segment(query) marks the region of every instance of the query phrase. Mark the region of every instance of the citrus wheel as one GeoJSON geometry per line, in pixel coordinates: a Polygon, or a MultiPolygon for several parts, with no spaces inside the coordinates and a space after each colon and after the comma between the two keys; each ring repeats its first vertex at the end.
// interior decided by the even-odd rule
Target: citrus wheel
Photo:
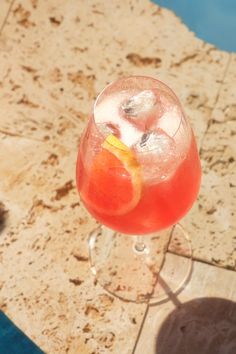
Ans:
{"type": "Polygon", "coordinates": [[[132,210],[138,203],[141,196],[142,186],[141,167],[132,151],[117,138],[113,135],[109,135],[102,144],[102,149],[95,157],[88,175],[88,179],[84,191],[81,191],[82,197],[85,203],[96,212],[108,215],[120,215],[125,214],[132,210]]]}

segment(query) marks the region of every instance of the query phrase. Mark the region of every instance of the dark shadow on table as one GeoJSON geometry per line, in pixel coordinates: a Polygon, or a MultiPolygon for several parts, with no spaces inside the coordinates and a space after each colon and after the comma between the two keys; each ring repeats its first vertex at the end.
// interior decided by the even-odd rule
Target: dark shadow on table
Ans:
{"type": "Polygon", "coordinates": [[[156,354],[236,354],[236,303],[225,299],[209,297],[196,299],[190,301],[182,304],[171,313],[166,319],[161,327],[156,340],[156,354]]]}
{"type": "Polygon", "coordinates": [[[2,202],[0,202],[0,233],[2,232],[6,225],[7,211],[4,206],[2,202]]]}

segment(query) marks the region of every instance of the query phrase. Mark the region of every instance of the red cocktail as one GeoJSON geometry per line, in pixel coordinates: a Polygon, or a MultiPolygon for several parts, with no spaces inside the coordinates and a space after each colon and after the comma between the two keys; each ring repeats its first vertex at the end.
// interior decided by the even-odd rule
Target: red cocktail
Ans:
{"type": "Polygon", "coordinates": [[[140,76],[121,79],[105,88],[96,100],[93,114],[83,135],[80,143],[77,167],[77,185],[82,201],[90,213],[102,224],[121,234],[138,235],[146,235],[143,239],[175,224],[186,214],[196,199],[200,187],[201,168],[195,140],[192,130],[174,93],[164,84],[154,79],[140,76]]]}

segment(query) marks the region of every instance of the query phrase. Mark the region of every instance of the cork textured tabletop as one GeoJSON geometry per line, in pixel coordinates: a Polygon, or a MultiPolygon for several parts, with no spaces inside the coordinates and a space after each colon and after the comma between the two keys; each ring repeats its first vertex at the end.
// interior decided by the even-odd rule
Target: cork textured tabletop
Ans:
{"type": "Polygon", "coordinates": [[[0,309],[47,354],[81,354],[120,353],[124,354],[199,353],[199,345],[202,353],[236,353],[236,114],[236,54],[222,51],[196,37],[174,13],[147,0],[112,1],[80,0],[1,0],[0,5],[0,201],[1,205],[0,244],[0,309]],[[194,265],[191,280],[184,291],[167,302],[156,306],[123,302],[109,295],[95,282],[89,267],[87,242],[88,234],[97,224],[80,202],[75,183],[75,168],[78,144],[96,96],[106,84],[122,76],[135,74],[152,76],[164,82],[177,93],[195,132],[201,159],[203,174],[199,197],[191,211],[181,222],[192,238],[194,265]],[[210,307],[212,316],[204,316],[210,307]]]}

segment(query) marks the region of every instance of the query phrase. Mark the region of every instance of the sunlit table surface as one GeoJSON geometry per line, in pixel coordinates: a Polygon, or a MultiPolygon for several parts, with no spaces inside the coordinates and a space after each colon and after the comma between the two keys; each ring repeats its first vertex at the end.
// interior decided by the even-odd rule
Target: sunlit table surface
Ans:
{"type": "Polygon", "coordinates": [[[236,142],[235,138],[236,98],[236,54],[223,52],[197,38],[172,12],[161,8],[147,0],[139,1],[26,0],[0,0],[0,196],[2,214],[0,242],[0,307],[45,353],[56,354],[145,353],[149,354],[174,353],[202,353],[236,353],[236,216],[236,142]],[[95,282],[89,267],[87,242],[88,234],[97,225],[81,204],[75,185],[75,165],[79,140],[96,96],[105,85],[118,77],[133,74],[153,76],[167,83],[178,95],[195,131],[202,163],[203,177],[199,197],[191,211],[181,222],[191,237],[194,254],[194,265],[190,281],[182,293],[174,295],[166,302],[150,308],[147,304],[126,303],[109,295],[95,282]]]}

